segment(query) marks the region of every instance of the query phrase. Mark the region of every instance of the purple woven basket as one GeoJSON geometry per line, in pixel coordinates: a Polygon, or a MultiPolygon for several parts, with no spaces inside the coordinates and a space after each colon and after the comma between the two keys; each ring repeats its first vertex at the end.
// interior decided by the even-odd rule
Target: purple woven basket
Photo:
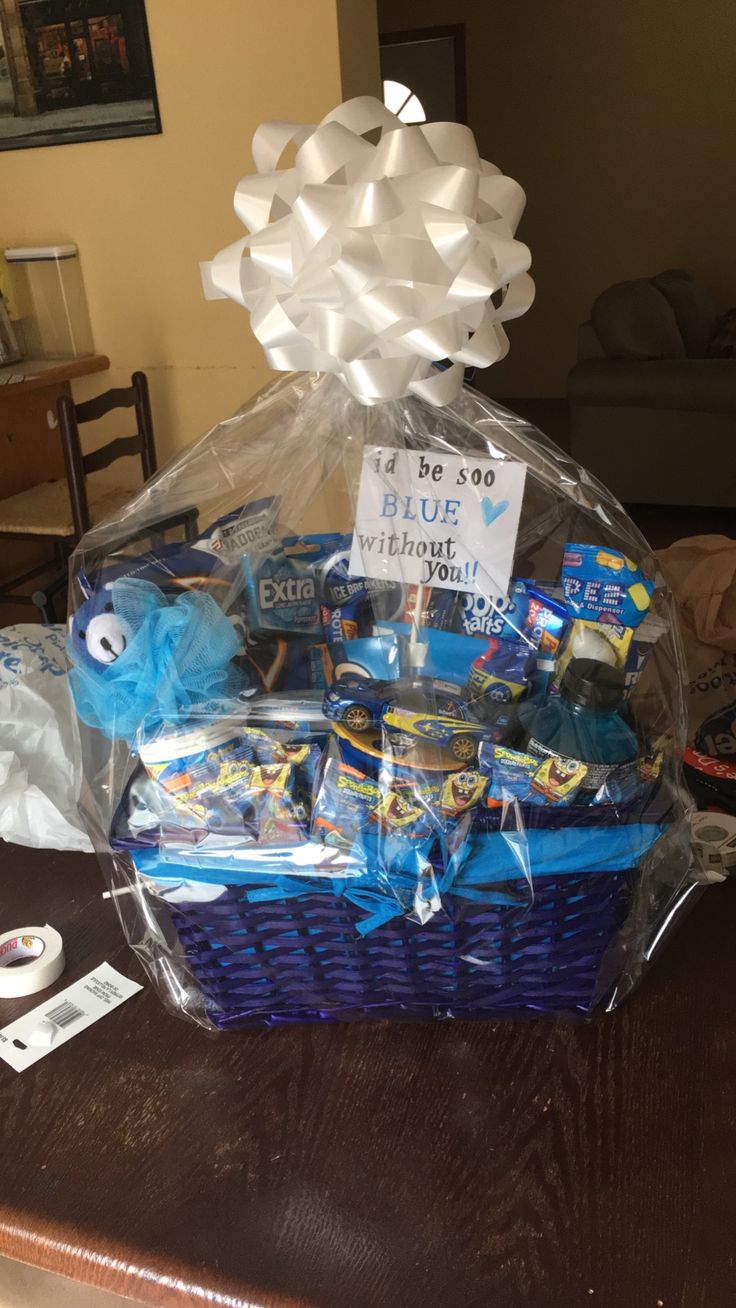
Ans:
{"type": "Polygon", "coordinates": [[[613,875],[587,873],[536,880],[534,902],[528,906],[482,906],[457,898],[423,927],[400,916],[361,937],[356,928],[363,914],[347,900],[326,893],[254,903],[247,902],[241,889],[233,887],[212,902],[171,904],[171,916],[193,974],[206,999],[210,1018],[222,1029],[286,1022],[417,1016],[481,1017],[576,1010],[588,1013],[595,998],[601,959],[627,911],[633,874],[624,872],[613,875]]]}

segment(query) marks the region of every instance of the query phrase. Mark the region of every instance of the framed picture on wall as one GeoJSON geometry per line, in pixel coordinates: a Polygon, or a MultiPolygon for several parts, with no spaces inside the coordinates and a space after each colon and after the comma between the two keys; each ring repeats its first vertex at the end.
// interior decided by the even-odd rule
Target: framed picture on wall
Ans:
{"type": "Polygon", "coordinates": [[[159,133],[161,128],[144,0],[0,0],[0,151],[159,133]]]}

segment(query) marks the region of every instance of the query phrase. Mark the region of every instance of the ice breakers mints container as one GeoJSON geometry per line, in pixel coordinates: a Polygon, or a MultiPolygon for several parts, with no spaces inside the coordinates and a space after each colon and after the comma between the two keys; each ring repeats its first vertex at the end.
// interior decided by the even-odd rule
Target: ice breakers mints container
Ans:
{"type": "Polygon", "coordinates": [[[617,712],[624,694],[625,676],[622,669],[614,668],[593,659],[573,659],[568,666],[557,697],[520,706],[519,714],[525,733],[522,747],[530,754],[540,757],[553,756],[586,763],[588,770],[582,784],[583,789],[596,792],[604,785],[610,773],[620,765],[633,761],[637,754],[637,738],[617,712]]]}

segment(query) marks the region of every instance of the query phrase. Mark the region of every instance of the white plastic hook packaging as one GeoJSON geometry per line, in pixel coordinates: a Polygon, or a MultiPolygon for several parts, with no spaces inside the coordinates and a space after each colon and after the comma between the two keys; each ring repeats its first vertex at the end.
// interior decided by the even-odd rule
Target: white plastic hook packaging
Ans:
{"type": "Polygon", "coordinates": [[[681,653],[672,601],[648,546],[616,500],[531,426],[462,383],[464,368],[492,364],[508,347],[503,324],[530,304],[529,252],[514,234],[524,206],[521,188],[478,157],[471,133],[452,123],[406,128],[374,100],[344,104],[316,128],[266,124],[253,142],[258,174],[238,184],[235,207],[251,233],[204,266],[207,290],[242,302],[273,366],[290,371],[158,474],[118,518],[88,532],[71,561],[70,680],[84,741],[84,815],[129,940],[170,1008],[212,1028],[352,1018],[594,1012],[621,1002],[691,893],[687,801],[679,776],[684,724],[681,653]],[[277,167],[286,143],[298,144],[293,168],[277,167]]]}

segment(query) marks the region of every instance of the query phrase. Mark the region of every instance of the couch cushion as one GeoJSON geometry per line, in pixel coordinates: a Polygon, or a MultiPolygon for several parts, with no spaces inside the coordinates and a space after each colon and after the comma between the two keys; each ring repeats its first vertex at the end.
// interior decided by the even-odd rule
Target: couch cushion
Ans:
{"type": "Polygon", "coordinates": [[[591,319],[597,335],[608,358],[645,360],[685,357],[686,351],[673,310],[664,295],[647,278],[617,283],[599,295],[593,304],[591,319]]]}
{"type": "Polygon", "coordinates": [[[672,309],[688,356],[695,358],[704,358],[708,344],[715,332],[717,323],[717,307],[709,291],[700,281],[684,270],[668,270],[651,279],[652,283],[664,295],[672,309]]]}
{"type": "Polygon", "coordinates": [[[578,327],[577,350],[577,360],[598,359],[605,358],[606,354],[596,333],[591,321],[586,321],[578,327]]]}
{"type": "MultiPolygon", "coordinates": [[[[732,359],[627,360],[593,359],[576,363],[568,376],[567,389],[571,407],[617,407],[625,423],[627,410],[636,407],[667,411],[679,410],[691,413],[715,413],[728,415],[731,426],[732,444],[736,443],[736,366],[732,359]]],[[[697,438],[694,434],[693,452],[697,451],[697,438]]],[[[736,474],[736,462],[732,457],[733,469],[736,474]]]]}

